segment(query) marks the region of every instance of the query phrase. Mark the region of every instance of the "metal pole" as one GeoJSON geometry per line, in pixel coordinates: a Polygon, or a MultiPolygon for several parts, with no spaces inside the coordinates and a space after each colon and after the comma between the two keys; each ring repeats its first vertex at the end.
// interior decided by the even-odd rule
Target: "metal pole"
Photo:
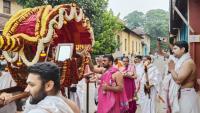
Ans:
{"type": "Polygon", "coordinates": [[[89,90],[90,76],[89,75],[95,74],[93,73],[89,73],[84,75],[86,80],[86,113],[89,113],[89,90]]]}
{"type": "Polygon", "coordinates": [[[87,89],[86,93],[87,91],[86,99],[86,103],[87,101],[86,106],[86,113],[89,113],[89,77],[86,77],[87,82],[86,80],[87,86],[85,87],[87,87],[86,91],[87,89]]]}

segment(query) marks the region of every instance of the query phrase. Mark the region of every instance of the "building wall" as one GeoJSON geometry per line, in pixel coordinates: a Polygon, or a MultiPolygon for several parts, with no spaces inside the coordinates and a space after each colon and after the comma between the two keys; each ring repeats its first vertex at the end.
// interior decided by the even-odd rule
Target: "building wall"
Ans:
{"type": "MultiPolygon", "coordinates": [[[[18,11],[23,8],[23,7],[17,4],[16,1],[17,0],[10,0],[11,2],[11,15],[12,15],[18,11]]],[[[0,13],[3,13],[3,0],[0,0],[0,13]]],[[[10,15],[10,14],[9,13],[9,15],[10,15]]]]}
{"type": "Polygon", "coordinates": [[[5,24],[11,16],[12,15],[16,13],[18,11],[23,8],[23,7],[17,4],[16,1],[17,0],[10,0],[11,2],[11,8],[10,6],[11,10],[10,8],[11,13],[9,14],[3,13],[3,0],[0,0],[0,35],[3,29],[5,24]]]}
{"type": "MultiPolygon", "coordinates": [[[[149,54],[150,50],[150,41],[151,43],[150,38],[148,35],[144,35],[143,38],[145,39],[142,40],[145,45],[147,48],[147,56],[149,54]]],[[[144,51],[144,47],[143,49],[143,52],[141,53],[146,53],[144,51]]]]}
{"type": "Polygon", "coordinates": [[[148,36],[146,36],[147,49],[149,53],[151,50],[150,51],[151,42],[150,37],[148,36]]]}
{"type": "Polygon", "coordinates": [[[24,8],[20,5],[16,3],[16,0],[10,0],[12,1],[11,4],[11,15],[15,14],[16,12],[24,8]]]}
{"type": "Polygon", "coordinates": [[[118,36],[120,40],[120,46],[118,51],[117,49],[115,53],[113,53],[114,58],[115,57],[122,57],[124,53],[126,56],[137,55],[142,54],[143,50],[142,52],[142,46],[141,41],[142,37],[140,37],[130,32],[125,31],[121,31],[123,32],[118,33],[118,36]]]}
{"type": "Polygon", "coordinates": [[[142,51],[142,38],[137,36],[133,36],[132,39],[133,48],[132,46],[133,52],[133,54],[136,55],[142,55],[143,54],[142,51]]]}
{"type": "MultiPolygon", "coordinates": [[[[192,28],[194,29],[195,33],[194,35],[200,35],[200,19],[199,21],[200,17],[199,13],[200,11],[200,1],[198,0],[189,0],[189,22],[192,28]]],[[[192,42],[194,43],[190,43],[190,51],[191,55],[195,62],[197,67],[197,73],[199,79],[200,77],[200,53],[199,54],[200,46],[200,42],[192,42]]],[[[191,36],[191,33],[190,34],[191,36]]]]}
{"type": "Polygon", "coordinates": [[[3,0],[0,0],[0,13],[3,13],[3,0]]]}

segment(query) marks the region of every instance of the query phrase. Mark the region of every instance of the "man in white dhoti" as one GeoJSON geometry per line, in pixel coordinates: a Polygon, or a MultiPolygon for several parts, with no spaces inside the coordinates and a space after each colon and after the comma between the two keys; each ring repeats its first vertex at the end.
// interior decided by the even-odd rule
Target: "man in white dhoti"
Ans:
{"type": "MultiPolygon", "coordinates": [[[[167,72],[162,82],[162,85],[161,96],[164,101],[164,102],[160,104],[160,112],[165,113],[177,113],[177,111],[179,111],[178,99],[177,94],[178,91],[180,87],[173,79],[171,75],[172,74],[168,72],[168,66],[167,68],[167,72]]],[[[177,59],[178,58],[176,58],[172,55],[170,55],[168,59],[168,61],[172,60],[176,65],[177,59]]]]}
{"type": "Polygon", "coordinates": [[[139,97],[141,101],[140,102],[141,109],[142,113],[156,113],[156,98],[159,87],[159,83],[161,82],[161,77],[159,76],[161,76],[159,71],[151,62],[151,58],[150,56],[146,56],[143,58],[145,62],[144,66],[145,65],[146,67],[145,72],[142,78],[141,85],[141,91],[142,89],[141,93],[140,97],[139,97]]]}
{"type": "MultiPolygon", "coordinates": [[[[4,68],[6,65],[7,64],[2,64],[2,63],[1,61],[1,65],[0,78],[0,90],[16,86],[16,83],[13,79],[10,73],[9,72],[5,72],[4,69],[4,68]]],[[[17,109],[15,102],[11,102],[13,103],[10,103],[1,108],[0,109],[0,113],[16,113],[17,109]]],[[[2,93],[1,96],[3,96],[3,95],[8,97],[10,95],[11,97],[11,94],[2,93]]]]}
{"type": "Polygon", "coordinates": [[[76,103],[76,106],[77,104],[79,108],[81,108],[80,105],[80,99],[77,92],[77,84],[72,84],[68,89],[66,93],[70,95],[68,95],[69,97],[68,98],[76,103]],[[69,92],[68,93],[68,91],[69,91],[69,92]]]}
{"type": "MultiPolygon", "coordinates": [[[[179,90],[176,92],[172,92],[170,93],[171,89],[169,91],[169,92],[168,96],[171,98],[171,96],[169,96],[171,94],[175,95],[177,97],[172,97],[173,99],[174,100],[170,99],[169,100],[169,104],[170,106],[172,101],[173,103],[171,107],[171,113],[200,113],[199,109],[197,93],[196,93],[194,88],[194,84],[196,80],[196,73],[195,75],[196,70],[196,66],[194,62],[191,58],[188,52],[188,43],[184,41],[179,41],[175,43],[173,49],[173,53],[176,58],[178,58],[178,60],[176,63],[176,64],[171,60],[169,63],[168,67],[170,72],[173,79],[172,84],[174,80],[176,84],[174,88],[177,90],[177,86],[179,86],[179,90]],[[176,111],[174,111],[174,108],[176,108],[176,111]]],[[[173,88],[174,87],[169,87],[169,88],[173,88]]]]}
{"type": "Polygon", "coordinates": [[[136,69],[136,71],[137,79],[141,79],[143,75],[144,71],[144,66],[142,60],[142,56],[138,55],[136,57],[135,55],[134,61],[136,69]]]}
{"type": "Polygon", "coordinates": [[[25,107],[24,113],[79,113],[79,109],[78,108],[74,103],[63,97],[60,93],[60,74],[59,69],[55,64],[47,62],[43,63],[39,63],[35,64],[34,65],[29,67],[28,70],[29,74],[27,80],[27,84],[28,84],[25,90],[25,92],[26,92],[30,93],[30,97],[27,99],[25,107]]]}
{"type": "MultiPolygon", "coordinates": [[[[158,50],[157,55],[154,56],[154,64],[159,70],[162,76],[162,81],[160,85],[159,98],[160,100],[158,108],[158,112],[162,113],[166,113],[167,109],[167,95],[169,91],[169,89],[171,89],[175,90],[175,88],[173,84],[174,83],[176,82],[171,81],[171,76],[168,72],[168,60],[174,60],[172,61],[176,62],[176,58],[174,56],[162,51],[161,44],[161,43],[165,43],[169,48],[172,49],[173,48],[172,44],[169,43],[166,37],[164,40],[160,40],[158,37],[157,44],[157,48],[158,50]],[[169,81],[171,85],[171,87],[172,87],[174,88],[169,88],[169,81]]],[[[171,95],[170,97],[172,101],[173,96],[171,95]]],[[[170,49],[170,52],[171,52],[171,51],[170,49]]],[[[172,92],[171,90],[170,92],[172,92]]]]}
{"type": "MultiPolygon", "coordinates": [[[[136,74],[137,78],[135,80],[136,85],[136,89],[137,97],[140,97],[141,89],[141,81],[144,74],[144,66],[142,60],[142,56],[138,55],[136,57],[135,55],[134,61],[136,69],[136,74]]],[[[140,98],[137,98],[137,104],[140,104],[140,98]]]]}

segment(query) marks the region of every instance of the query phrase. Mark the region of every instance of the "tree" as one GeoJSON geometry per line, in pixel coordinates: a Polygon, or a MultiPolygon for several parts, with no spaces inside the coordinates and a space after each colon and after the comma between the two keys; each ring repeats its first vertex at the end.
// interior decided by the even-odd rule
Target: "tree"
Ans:
{"type": "Polygon", "coordinates": [[[145,20],[146,18],[145,22],[145,26],[144,24],[145,31],[151,35],[153,37],[164,37],[168,36],[168,26],[169,16],[168,12],[165,11],[161,9],[157,9],[155,10],[151,10],[146,13],[145,20]]]}
{"type": "MultiPolygon", "coordinates": [[[[150,35],[151,39],[151,50],[155,50],[156,46],[156,39],[159,37],[167,37],[168,35],[168,26],[169,16],[168,12],[161,9],[154,9],[149,11],[145,14],[141,13],[143,12],[134,11],[126,16],[124,19],[127,25],[130,29],[137,27],[145,28],[144,29],[144,31],[148,34],[150,35]]],[[[164,45],[160,45],[165,48],[167,47],[164,45]]]]}
{"type": "MultiPolygon", "coordinates": [[[[85,15],[89,18],[94,31],[95,41],[94,54],[100,54],[111,53],[116,50],[117,47],[115,39],[115,34],[111,34],[114,33],[116,33],[114,32],[122,29],[122,28],[117,26],[121,26],[121,24],[122,23],[118,22],[117,18],[113,16],[114,15],[107,11],[108,0],[76,0],[75,2],[84,10],[85,15]],[[105,47],[105,42],[109,42],[109,44],[107,44],[106,48],[102,48],[105,47]],[[109,26],[105,24],[107,23],[109,24],[109,26]],[[113,23],[111,24],[108,23],[113,23]]],[[[18,3],[25,7],[33,7],[37,6],[44,5],[48,4],[53,6],[65,3],[70,3],[74,2],[74,0],[17,0],[18,3]]]]}
{"type": "Polygon", "coordinates": [[[115,37],[116,37],[117,32],[118,32],[123,29],[123,25],[118,19],[118,17],[113,16],[113,15],[112,11],[108,12],[103,13],[102,17],[99,17],[103,20],[102,21],[100,28],[103,31],[99,34],[97,34],[96,40],[94,48],[94,54],[100,55],[105,54],[107,54],[114,53],[116,49],[119,45],[118,45],[115,37]]]}
{"type": "MultiPolygon", "coordinates": [[[[168,37],[168,32],[169,34],[168,27],[169,16],[168,12],[161,9],[154,9],[156,10],[151,10],[146,13],[145,20],[146,18],[144,27],[146,32],[151,35],[152,39],[151,37],[151,49],[156,48],[156,41],[158,37],[168,37]]],[[[161,46],[165,48],[166,48],[168,47],[162,44],[161,46]]]]}
{"type": "Polygon", "coordinates": [[[145,16],[143,12],[140,12],[136,10],[137,11],[134,11],[130,13],[126,16],[125,15],[124,20],[128,28],[133,29],[139,27],[143,27],[144,23],[144,16],[145,16]]]}

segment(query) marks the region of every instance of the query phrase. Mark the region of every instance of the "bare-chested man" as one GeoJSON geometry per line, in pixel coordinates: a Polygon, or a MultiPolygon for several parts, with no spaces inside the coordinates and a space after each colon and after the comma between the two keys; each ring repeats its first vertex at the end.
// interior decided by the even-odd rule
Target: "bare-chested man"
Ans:
{"type": "Polygon", "coordinates": [[[103,67],[105,68],[94,68],[93,64],[92,63],[90,58],[90,67],[91,71],[97,73],[102,74],[102,76],[100,78],[100,85],[98,91],[98,108],[97,113],[120,113],[120,101],[119,96],[123,90],[124,85],[123,84],[123,78],[122,74],[118,71],[118,69],[113,66],[113,63],[114,59],[112,55],[104,55],[103,58],[103,67]]]}
{"type": "Polygon", "coordinates": [[[178,94],[179,101],[178,99],[179,108],[179,112],[177,113],[200,113],[198,103],[197,95],[194,88],[194,84],[196,80],[196,66],[194,62],[191,58],[189,53],[188,52],[188,43],[184,41],[179,41],[175,43],[173,47],[173,53],[176,58],[178,58],[178,60],[175,65],[174,61],[170,61],[168,66],[171,73],[172,77],[177,84],[180,85],[180,89],[178,93],[179,95],[178,94]]]}

